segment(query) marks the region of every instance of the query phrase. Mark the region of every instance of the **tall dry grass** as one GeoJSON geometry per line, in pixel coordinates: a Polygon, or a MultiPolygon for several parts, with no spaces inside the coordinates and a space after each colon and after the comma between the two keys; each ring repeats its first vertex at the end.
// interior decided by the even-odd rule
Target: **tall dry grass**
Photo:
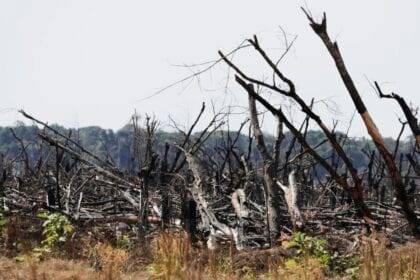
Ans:
{"type": "Polygon", "coordinates": [[[23,280],[69,279],[76,280],[98,280],[139,279],[187,280],[201,279],[206,280],[243,279],[247,280],[268,279],[306,279],[310,280],[331,279],[357,279],[368,280],[391,279],[416,280],[420,279],[420,244],[408,244],[392,249],[386,247],[386,241],[369,239],[363,243],[359,253],[359,266],[355,273],[340,275],[329,273],[316,259],[311,257],[299,258],[275,257],[276,248],[263,251],[238,254],[228,247],[218,252],[210,252],[201,246],[197,247],[192,245],[187,235],[181,234],[162,234],[152,241],[148,249],[142,248],[135,248],[131,251],[114,247],[108,244],[99,243],[86,246],[86,256],[77,260],[51,258],[41,261],[28,255],[15,259],[4,257],[0,258],[0,279],[23,280]],[[139,258],[149,258],[147,262],[135,263],[139,258]],[[259,260],[264,262],[264,266],[253,264],[259,260]],[[247,262],[238,262],[238,258],[243,260],[244,256],[247,262]]]}
{"type": "Polygon", "coordinates": [[[368,240],[362,247],[360,252],[361,260],[359,279],[364,280],[386,280],[390,279],[413,280],[420,280],[420,243],[413,243],[398,247],[393,249],[387,248],[387,243],[383,240],[368,240]]]}
{"type": "Polygon", "coordinates": [[[181,233],[176,235],[170,234],[163,234],[158,237],[152,245],[153,262],[146,268],[150,279],[169,280],[175,279],[184,280],[210,280],[215,279],[219,280],[228,279],[257,279],[251,271],[238,271],[234,269],[233,260],[234,250],[230,247],[225,248],[225,250],[217,251],[209,251],[206,249],[193,247],[187,235],[181,233]]]}

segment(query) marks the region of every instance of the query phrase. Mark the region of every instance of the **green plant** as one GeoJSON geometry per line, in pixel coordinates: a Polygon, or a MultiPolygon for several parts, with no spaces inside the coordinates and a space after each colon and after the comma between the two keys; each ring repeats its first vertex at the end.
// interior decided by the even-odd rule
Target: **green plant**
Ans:
{"type": "Polygon", "coordinates": [[[293,236],[291,241],[287,245],[287,249],[296,249],[296,254],[300,257],[312,257],[316,259],[323,267],[327,268],[331,264],[332,258],[331,254],[325,249],[326,244],[326,240],[314,238],[307,235],[301,232],[296,232],[293,236]]]}
{"type": "Polygon", "coordinates": [[[38,257],[42,257],[45,253],[49,253],[56,249],[67,242],[74,233],[74,228],[71,224],[67,217],[59,213],[55,213],[41,212],[36,216],[40,219],[44,221],[42,225],[43,230],[42,234],[44,239],[41,242],[41,246],[35,248],[35,252],[38,257]]]}
{"type": "Polygon", "coordinates": [[[344,274],[350,277],[350,279],[356,279],[358,275],[358,273],[360,269],[360,259],[358,256],[354,255],[348,255],[342,256],[337,253],[335,253],[332,257],[331,259],[330,270],[335,273],[344,274]]]}
{"type": "Polygon", "coordinates": [[[357,276],[359,271],[360,259],[356,256],[348,255],[350,256],[344,256],[337,254],[339,253],[332,254],[326,250],[327,241],[323,239],[320,239],[308,236],[300,232],[296,232],[293,236],[291,241],[286,246],[287,248],[296,250],[297,258],[286,261],[286,268],[292,269],[293,267],[297,267],[302,260],[312,258],[318,262],[324,270],[330,274],[345,274],[351,278],[349,279],[355,279],[357,276]]]}

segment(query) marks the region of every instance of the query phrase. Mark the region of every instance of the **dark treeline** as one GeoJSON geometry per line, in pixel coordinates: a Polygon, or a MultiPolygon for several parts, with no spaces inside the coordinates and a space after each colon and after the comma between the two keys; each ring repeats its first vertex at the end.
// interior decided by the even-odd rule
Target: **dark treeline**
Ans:
{"type": "MultiPolygon", "coordinates": [[[[89,151],[103,159],[107,159],[111,161],[121,170],[133,170],[135,167],[133,156],[133,130],[132,125],[127,125],[116,131],[109,129],[104,129],[98,126],[92,126],[75,129],[64,128],[55,124],[54,128],[76,140],[89,151]]],[[[31,165],[39,158],[39,150],[36,146],[39,129],[35,126],[19,125],[10,127],[0,127],[0,154],[13,158],[18,156],[21,151],[20,143],[16,139],[13,133],[22,140],[26,146],[31,165]]],[[[376,149],[372,141],[363,137],[348,137],[347,139],[343,133],[337,132],[337,137],[342,139],[344,148],[346,152],[354,162],[356,168],[363,170],[367,168],[369,163],[369,159],[366,154],[366,151],[371,151],[376,149]]],[[[157,151],[163,151],[166,143],[173,143],[183,136],[177,132],[167,132],[160,129],[156,134],[155,147],[157,151]]],[[[238,132],[229,132],[221,130],[211,135],[202,148],[211,150],[224,143],[228,133],[234,135],[238,132]]],[[[315,145],[325,138],[321,131],[311,130],[307,134],[307,139],[310,145],[315,145]]],[[[236,146],[239,150],[248,150],[249,140],[248,135],[241,133],[237,141],[236,146]]],[[[317,149],[324,158],[332,158],[334,153],[329,145],[323,145],[317,149]]],[[[402,154],[408,153],[412,139],[408,138],[399,142],[399,153],[402,154]]],[[[275,141],[275,137],[271,135],[266,135],[267,143],[267,147],[272,150],[275,141]]],[[[294,137],[288,132],[286,132],[283,145],[288,146],[294,137]]],[[[393,150],[396,144],[396,140],[389,138],[384,139],[391,150],[393,150]]],[[[257,162],[259,158],[257,149],[252,149],[251,161],[257,162]]],[[[320,168],[319,171],[322,176],[324,171],[320,168]]],[[[196,131],[195,136],[201,133],[196,131]]]]}

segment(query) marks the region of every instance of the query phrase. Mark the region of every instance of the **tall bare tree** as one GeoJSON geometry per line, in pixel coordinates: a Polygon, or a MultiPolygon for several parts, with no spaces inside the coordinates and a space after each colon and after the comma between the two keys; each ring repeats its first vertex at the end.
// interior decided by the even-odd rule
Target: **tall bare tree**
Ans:
{"type": "Polygon", "coordinates": [[[394,186],[397,199],[401,202],[402,208],[413,232],[420,239],[420,226],[419,221],[409,202],[405,188],[405,185],[391,153],[386,145],[380,132],[365,105],[346,67],[337,43],[332,41],[327,31],[327,21],[325,12],[321,23],[315,22],[311,15],[306,10],[302,8],[307,17],[314,32],[317,34],[324,44],[334,61],[341,78],[357,110],[361,117],[370,136],[383,159],[387,168],[390,177],[394,186]]]}

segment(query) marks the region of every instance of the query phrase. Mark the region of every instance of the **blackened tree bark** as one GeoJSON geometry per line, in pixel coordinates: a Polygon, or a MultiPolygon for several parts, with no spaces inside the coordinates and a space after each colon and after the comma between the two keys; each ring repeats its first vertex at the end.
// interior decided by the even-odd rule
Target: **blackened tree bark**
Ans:
{"type": "Polygon", "coordinates": [[[416,146],[417,150],[420,150],[420,130],[418,120],[406,102],[404,98],[403,98],[399,95],[395,93],[388,94],[384,94],[381,89],[378,83],[376,82],[375,81],[375,85],[378,91],[380,98],[387,98],[396,100],[399,105],[401,108],[404,114],[415,139],[416,143],[416,146]]]}
{"type": "Polygon", "coordinates": [[[161,192],[162,215],[162,228],[165,229],[169,227],[170,221],[170,212],[171,206],[170,191],[170,187],[168,184],[168,163],[167,161],[169,148],[169,144],[165,142],[165,150],[163,158],[161,161],[160,166],[160,179],[159,177],[161,192]]]}
{"type": "Polygon", "coordinates": [[[197,225],[197,206],[189,191],[187,189],[184,193],[183,201],[182,206],[182,214],[183,226],[184,230],[188,233],[192,241],[196,241],[197,225]]]}
{"type": "Polygon", "coordinates": [[[366,127],[368,132],[385,163],[395,189],[397,199],[401,202],[401,206],[410,225],[411,230],[416,237],[420,238],[420,227],[418,219],[409,202],[404,183],[391,153],[387,147],[380,132],[368,111],[346,67],[337,43],[332,41],[327,32],[327,23],[325,12],[321,23],[316,23],[307,11],[302,8],[308,19],[313,30],[320,38],[335,62],[336,67],[347,90],[352,100],[366,127]]]}
{"type": "Polygon", "coordinates": [[[308,144],[306,140],[299,131],[286,117],[281,109],[277,109],[261,96],[255,92],[253,85],[247,83],[240,77],[236,74],[235,79],[247,92],[267,109],[283,123],[296,138],[297,140],[312,157],[329,173],[332,178],[348,192],[351,196],[360,215],[365,221],[369,226],[376,228],[376,223],[372,220],[371,216],[370,211],[364,202],[363,198],[357,190],[349,185],[345,177],[339,175],[333,167],[321,156],[308,144]]]}
{"type": "Polygon", "coordinates": [[[270,241],[271,242],[275,240],[279,236],[281,227],[280,213],[281,199],[279,189],[275,182],[276,172],[275,158],[278,158],[278,155],[274,155],[274,158],[271,157],[267,150],[263,134],[260,128],[255,98],[248,94],[250,116],[251,124],[257,148],[263,161],[263,174],[265,185],[265,189],[267,208],[267,216],[270,241]]]}
{"type": "MultiPolygon", "coordinates": [[[[289,79],[278,69],[276,64],[272,61],[261,47],[256,36],[248,41],[258,52],[273,71],[278,78],[288,86],[288,90],[284,90],[275,84],[268,84],[267,82],[255,79],[247,75],[233,63],[219,50],[219,54],[226,63],[236,71],[236,79],[241,86],[247,90],[250,95],[259,101],[262,105],[268,109],[282,122],[286,118],[280,109],[278,110],[270,104],[255,92],[253,85],[257,85],[271,90],[275,92],[291,98],[297,102],[307,117],[315,121],[322,130],[333,148],[343,161],[353,179],[353,184],[350,186],[345,178],[339,176],[334,168],[318,155],[318,158],[325,162],[324,166],[331,175],[336,181],[340,181],[344,189],[349,192],[357,207],[359,213],[370,226],[375,225],[371,217],[370,210],[365,206],[363,195],[362,181],[357,171],[352,162],[345,152],[333,133],[329,129],[322,121],[320,117],[314,113],[312,109],[306,104],[296,92],[294,83],[289,79]]],[[[302,145],[302,140],[306,142],[305,138],[300,132],[296,130],[296,134],[292,132],[302,145]]],[[[309,145],[306,145],[309,149],[316,153],[309,145]]]]}

